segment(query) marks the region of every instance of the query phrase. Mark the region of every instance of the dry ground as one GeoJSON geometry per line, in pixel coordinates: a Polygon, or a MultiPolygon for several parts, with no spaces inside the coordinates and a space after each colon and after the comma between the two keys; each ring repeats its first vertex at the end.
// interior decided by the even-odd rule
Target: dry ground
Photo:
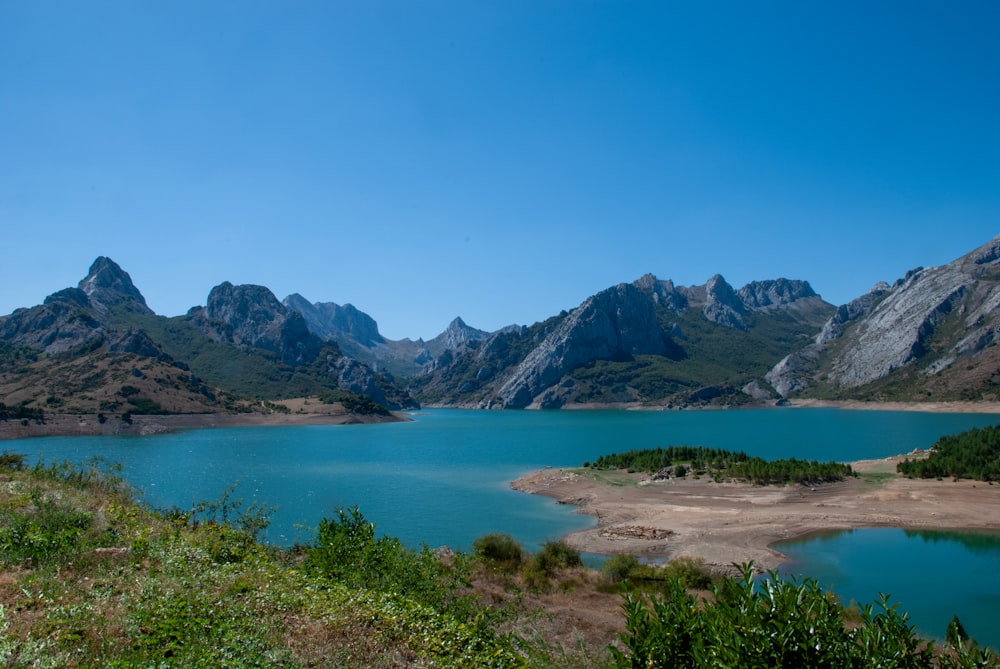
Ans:
{"type": "Polygon", "coordinates": [[[640,556],[668,558],[686,556],[702,559],[717,571],[752,559],[761,570],[776,568],[784,558],[771,544],[820,530],[878,527],[945,529],[1000,529],[1000,486],[970,481],[934,480],[911,480],[894,474],[897,458],[853,463],[862,476],[837,483],[808,486],[763,487],[740,483],[716,483],[708,478],[650,482],[647,475],[574,469],[547,469],[529,474],[512,483],[516,490],[553,497],[560,503],[573,504],[598,519],[595,527],[568,535],[565,541],[579,550],[603,554],[629,553],[640,556]]]}

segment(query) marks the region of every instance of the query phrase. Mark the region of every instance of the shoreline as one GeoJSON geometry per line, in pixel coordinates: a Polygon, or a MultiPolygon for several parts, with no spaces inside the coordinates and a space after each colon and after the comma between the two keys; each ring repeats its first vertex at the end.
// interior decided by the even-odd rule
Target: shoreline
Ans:
{"type": "Polygon", "coordinates": [[[695,405],[683,406],[645,405],[638,403],[599,404],[595,403],[567,404],[558,410],[573,411],[600,410],[651,411],[728,411],[789,408],[827,408],[866,411],[903,411],[937,413],[969,413],[1000,414],[1000,402],[986,401],[930,401],[924,402],[808,399],[789,399],[780,404],[774,401],[749,403],[742,405],[695,405]]]}
{"type": "Polygon", "coordinates": [[[861,476],[840,482],[816,485],[760,486],[742,483],[715,483],[709,478],[653,481],[645,474],[572,468],[536,470],[510,483],[514,490],[546,496],[596,518],[595,526],[570,533],[562,539],[579,551],[606,555],[629,553],[645,559],[701,558],[712,571],[731,572],[734,564],[753,561],[758,571],[771,571],[787,560],[774,544],[824,531],[884,527],[915,529],[1000,531],[1000,486],[977,481],[910,480],[895,473],[895,466],[905,455],[891,458],[850,463],[861,476]]]}
{"type": "Polygon", "coordinates": [[[316,412],[292,413],[228,413],[133,415],[129,423],[113,415],[101,422],[96,414],[52,414],[45,417],[44,422],[28,421],[26,425],[15,419],[0,421],[0,441],[39,437],[62,436],[110,436],[121,435],[140,436],[166,433],[194,429],[204,429],[224,427],[265,426],[300,426],[366,424],[409,421],[404,415],[394,412],[387,416],[355,414],[331,411],[327,413],[316,412]]]}

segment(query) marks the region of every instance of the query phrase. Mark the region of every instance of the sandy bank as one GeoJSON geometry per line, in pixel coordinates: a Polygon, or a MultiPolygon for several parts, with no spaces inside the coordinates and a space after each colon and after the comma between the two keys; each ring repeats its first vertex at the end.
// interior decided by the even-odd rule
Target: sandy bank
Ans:
{"type": "Polygon", "coordinates": [[[43,436],[132,435],[148,435],[190,429],[201,429],[217,427],[334,425],[404,421],[409,419],[396,413],[389,416],[361,415],[338,412],[313,412],[309,413],[225,413],[158,415],[134,415],[130,423],[123,421],[117,416],[110,416],[102,423],[96,414],[66,415],[62,414],[46,415],[44,423],[29,421],[24,426],[20,420],[0,421],[0,440],[4,440],[43,436]]]}
{"type": "Polygon", "coordinates": [[[774,569],[785,558],[771,546],[776,542],[822,530],[879,527],[1000,530],[1000,486],[968,481],[909,480],[894,474],[896,459],[856,462],[855,469],[869,475],[837,483],[814,486],[763,487],[736,483],[713,483],[709,478],[651,482],[646,475],[573,469],[548,469],[531,473],[511,484],[516,490],[553,497],[560,503],[578,505],[580,512],[596,516],[596,527],[571,534],[565,540],[579,550],[601,554],[629,553],[649,557],[697,557],[716,569],[725,570],[732,564],[753,560],[762,570],[774,569]]]}

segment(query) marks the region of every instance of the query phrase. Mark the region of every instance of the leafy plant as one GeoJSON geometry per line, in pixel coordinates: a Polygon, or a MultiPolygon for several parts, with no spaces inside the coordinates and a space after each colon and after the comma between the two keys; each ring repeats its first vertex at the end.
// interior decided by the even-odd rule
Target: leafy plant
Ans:
{"type": "Polygon", "coordinates": [[[492,533],[478,538],[474,541],[472,546],[476,555],[496,565],[506,569],[513,569],[520,565],[524,556],[523,546],[507,533],[492,533]]]}
{"type": "Polygon", "coordinates": [[[712,597],[700,602],[685,589],[679,578],[670,582],[665,596],[648,598],[625,594],[626,632],[620,636],[625,650],[612,649],[617,667],[685,668],[714,667],[768,668],[777,667],[809,667],[837,669],[854,667],[963,668],[995,665],[995,657],[970,645],[936,652],[933,643],[917,638],[905,615],[883,595],[876,604],[861,607],[859,624],[850,627],[845,624],[845,611],[832,594],[822,590],[814,579],[785,580],[770,572],[761,582],[754,578],[753,564],[744,564],[739,578],[727,578],[712,589],[712,597]]]}

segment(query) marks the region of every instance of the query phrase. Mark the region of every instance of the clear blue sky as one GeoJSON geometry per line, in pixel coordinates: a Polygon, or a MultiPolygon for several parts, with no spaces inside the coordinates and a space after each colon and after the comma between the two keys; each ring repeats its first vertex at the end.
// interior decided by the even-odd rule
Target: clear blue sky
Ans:
{"type": "Polygon", "coordinates": [[[94,257],[107,254],[129,272],[155,312],[173,317],[204,303],[210,288],[222,282],[265,284],[280,298],[297,291],[312,301],[350,303],[373,316],[390,339],[434,337],[457,315],[482,330],[531,323],[575,306],[592,293],[650,272],[683,285],[701,284],[718,272],[737,288],[752,279],[805,278],[827,301],[844,304],[880,280],[893,281],[912,267],[947,263],[1000,233],[1000,3],[990,0],[958,2],[674,2],[335,0],[316,2],[0,0],[0,315],[35,303],[83,278],[94,257]]]}

